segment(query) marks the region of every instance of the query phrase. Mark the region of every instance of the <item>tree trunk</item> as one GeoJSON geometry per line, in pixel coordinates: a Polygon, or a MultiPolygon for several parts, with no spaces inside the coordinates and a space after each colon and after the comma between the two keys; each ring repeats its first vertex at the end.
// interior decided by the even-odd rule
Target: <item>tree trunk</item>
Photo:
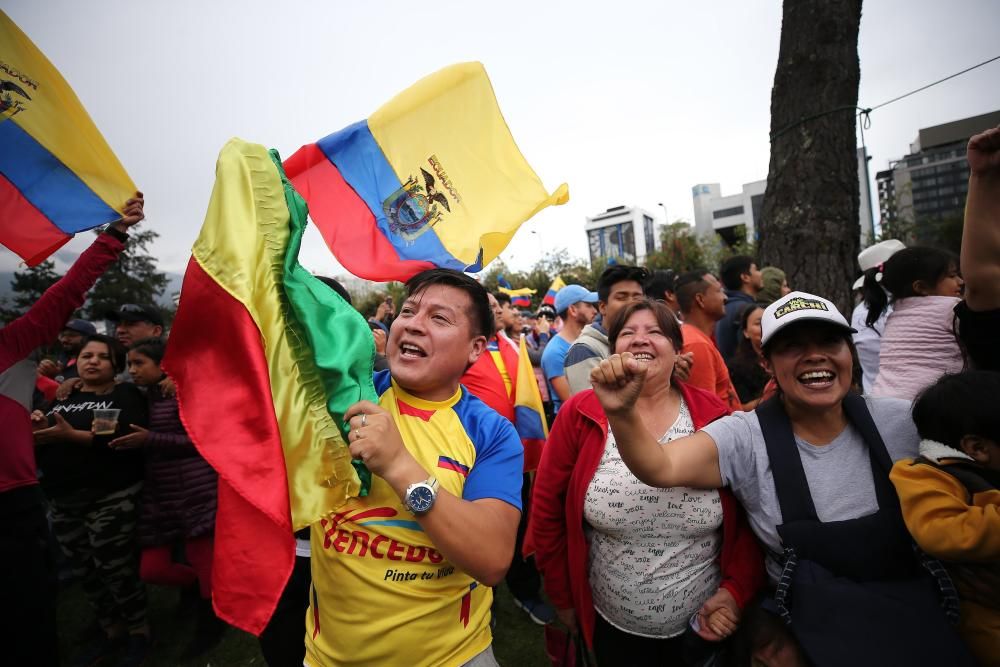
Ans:
{"type": "Polygon", "coordinates": [[[768,177],[759,227],[759,246],[762,263],[785,269],[790,287],[830,298],[848,317],[852,306],[851,291],[859,245],[859,186],[855,123],[860,71],[857,48],[862,0],[784,0],[780,48],[771,100],[771,152],[768,177]]]}

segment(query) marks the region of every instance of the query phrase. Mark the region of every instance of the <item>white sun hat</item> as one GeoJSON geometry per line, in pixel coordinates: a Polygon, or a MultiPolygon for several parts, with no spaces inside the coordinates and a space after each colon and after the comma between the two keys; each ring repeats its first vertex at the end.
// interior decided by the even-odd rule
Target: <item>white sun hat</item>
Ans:
{"type": "MultiPolygon", "coordinates": [[[[858,263],[863,273],[882,264],[898,251],[907,248],[900,240],[890,239],[875,244],[861,251],[858,255],[858,263]]],[[[864,281],[864,274],[855,281],[852,287],[854,291],[862,288],[864,281]]]]}
{"type": "Polygon", "coordinates": [[[782,329],[794,323],[807,320],[827,322],[851,333],[857,333],[832,302],[824,298],[811,294],[799,291],[794,291],[777,300],[765,309],[761,322],[762,331],[761,346],[766,345],[775,334],[782,329]]]}

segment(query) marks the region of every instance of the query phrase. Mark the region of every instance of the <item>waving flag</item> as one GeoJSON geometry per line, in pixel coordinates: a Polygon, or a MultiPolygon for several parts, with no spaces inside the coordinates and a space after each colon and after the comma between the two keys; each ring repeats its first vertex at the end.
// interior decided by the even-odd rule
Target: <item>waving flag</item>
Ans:
{"type": "Polygon", "coordinates": [[[216,181],[204,226],[194,246],[164,364],[177,386],[181,418],[200,453],[220,473],[213,573],[213,598],[217,614],[232,625],[258,635],[266,626],[294,565],[294,531],[327,516],[349,497],[363,494],[369,472],[361,466],[355,468],[338,424],[348,406],[360,399],[377,400],[372,380],[374,343],[365,319],[330,288],[300,267],[297,258],[306,221],[306,206],[283,177],[277,154],[234,138],[220,151],[216,181]]]}
{"type": "Polygon", "coordinates": [[[486,73],[480,62],[449,66],[406,89],[369,117],[302,148],[287,160],[284,168],[297,191],[307,200],[313,221],[340,263],[354,275],[374,281],[405,280],[420,271],[434,266],[476,272],[500,254],[521,224],[540,210],[569,200],[565,183],[550,195],[520,152],[502,116],[486,73]]]}
{"type": "Polygon", "coordinates": [[[518,368],[516,378],[515,403],[515,426],[524,446],[524,471],[529,472],[535,470],[540,459],[542,448],[547,437],[547,428],[542,401],[535,375],[528,353],[525,337],[522,333],[520,340],[518,368]]]}
{"type": "Polygon", "coordinates": [[[79,232],[117,220],[122,216],[118,209],[136,191],[136,187],[92,121],[74,92],[56,69],[7,15],[0,11],[0,243],[18,255],[31,267],[39,264],[79,232]]]}
{"type": "Polygon", "coordinates": [[[551,285],[543,299],[543,303],[554,307],[556,296],[559,290],[565,287],[565,283],[560,276],[557,276],[551,285]]]}
{"type": "Polygon", "coordinates": [[[528,308],[531,304],[531,295],[534,295],[536,291],[530,288],[523,288],[513,289],[509,281],[502,275],[498,275],[497,279],[498,283],[498,291],[511,297],[511,304],[516,307],[528,308]]]}

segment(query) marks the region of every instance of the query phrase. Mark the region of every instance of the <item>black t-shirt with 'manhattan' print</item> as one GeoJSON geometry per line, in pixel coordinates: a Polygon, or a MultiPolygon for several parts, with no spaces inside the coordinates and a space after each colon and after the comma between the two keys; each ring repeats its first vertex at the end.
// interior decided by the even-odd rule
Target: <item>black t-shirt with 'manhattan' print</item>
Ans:
{"type": "Polygon", "coordinates": [[[146,398],[134,384],[122,383],[114,386],[111,392],[105,394],[83,391],[76,392],[63,401],[55,401],[47,414],[50,424],[54,424],[54,413],[58,413],[76,430],[91,431],[94,409],[121,409],[115,435],[94,436],[90,446],[71,442],[55,442],[37,447],[36,452],[42,487],[48,497],[56,498],[85,493],[101,495],[130,486],[143,478],[143,454],[141,449],[125,450],[114,450],[107,445],[115,438],[132,432],[130,423],[145,427],[148,423],[148,410],[146,398]]]}

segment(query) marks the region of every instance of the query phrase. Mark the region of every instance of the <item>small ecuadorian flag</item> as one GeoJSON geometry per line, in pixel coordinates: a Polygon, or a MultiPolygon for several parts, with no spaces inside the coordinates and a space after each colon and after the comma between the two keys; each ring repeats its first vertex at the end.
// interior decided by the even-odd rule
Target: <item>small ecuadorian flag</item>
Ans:
{"type": "Polygon", "coordinates": [[[524,333],[520,338],[518,369],[516,379],[515,404],[515,426],[524,446],[524,469],[526,473],[536,469],[541,455],[541,451],[547,437],[547,426],[541,396],[534,371],[529,357],[524,333]]]}
{"type": "Polygon", "coordinates": [[[477,272],[501,253],[521,224],[541,209],[568,201],[568,188],[564,183],[551,195],[520,152],[499,109],[489,78],[482,64],[474,62],[449,66],[423,79],[396,96],[368,118],[302,148],[285,162],[285,169],[296,190],[306,199],[313,221],[340,263],[354,275],[376,281],[405,280],[421,270],[437,267],[477,272]]]}
{"type": "Polygon", "coordinates": [[[122,216],[118,209],[136,191],[136,187],[92,121],[76,95],[57,70],[7,15],[0,11],[0,243],[16,253],[30,266],[38,265],[77,233],[117,220],[122,216]]]}
{"type": "Polygon", "coordinates": [[[503,275],[498,275],[498,288],[500,292],[511,297],[511,304],[516,307],[527,308],[531,306],[531,295],[535,295],[535,290],[530,288],[522,288],[514,289],[509,281],[505,279],[503,275]]]}
{"type": "Polygon", "coordinates": [[[559,290],[565,287],[565,283],[560,276],[557,276],[551,285],[543,299],[543,303],[554,307],[556,296],[559,290]]]}

